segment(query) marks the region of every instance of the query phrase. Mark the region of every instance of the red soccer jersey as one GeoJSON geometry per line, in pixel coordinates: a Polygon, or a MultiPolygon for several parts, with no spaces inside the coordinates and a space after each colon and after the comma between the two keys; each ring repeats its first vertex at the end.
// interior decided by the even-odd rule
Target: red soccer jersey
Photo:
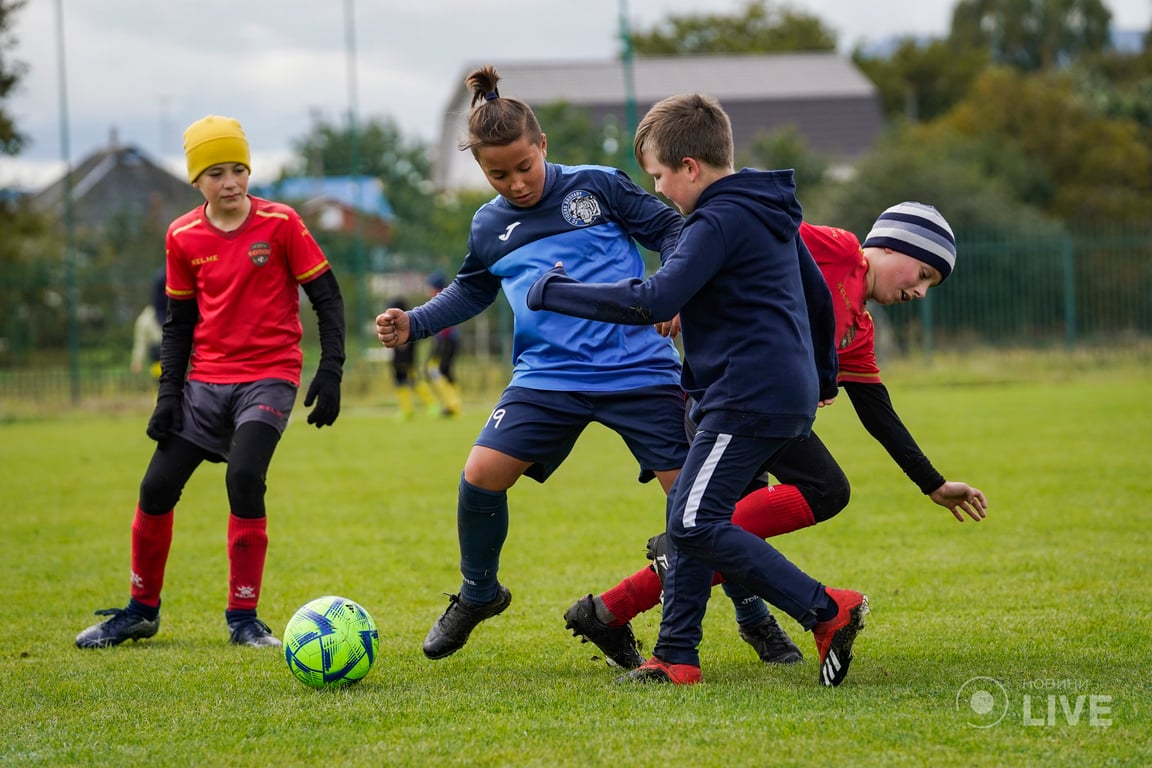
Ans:
{"type": "Polygon", "coordinates": [[[250,196],[252,207],[247,221],[235,231],[224,232],[210,224],[201,205],[173,221],[166,236],[167,294],[174,299],[196,299],[200,316],[194,332],[189,379],[211,383],[244,383],[266,378],[280,378],[299,386],[303,357],[299,342],[302,336],[298,285],[311,281],[330,269],[329,263],[297,213],[289,206],[250,196]]]}
{"type": "Polygon", "coordinates": [[[865,307],[867,290],[866,277],[868,265],[856,236],[843,229],[802,223],[800,227],[801,238],[812,254],[832,292],[835,314],[839,371],[838,382],[877,383],[881,381],[874,348],[875,339],[873,319],[865,307]]]}

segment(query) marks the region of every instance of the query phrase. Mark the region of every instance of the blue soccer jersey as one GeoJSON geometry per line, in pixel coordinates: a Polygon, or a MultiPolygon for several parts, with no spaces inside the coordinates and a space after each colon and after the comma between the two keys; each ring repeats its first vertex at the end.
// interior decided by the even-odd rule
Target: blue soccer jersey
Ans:
{"type": "Polygon", "coordinates": [[[661,337],[652,326],[628,326],[582,319],[550,312],[532,312],[525,303],[528,290],[538,277],[562,261],[568,274],[584,282],[612,282],[645,276],[645,264],[636,243],[667,257],[674,247],[683,222],[680,214],[632,182],[624,173],[608,167],[548,165],[545,191],[539,203],[529,208],[516,207],[499,195],[479,209],[473,218],[466,258],[453,283],[426,304],[409,312],[412,339],[423,338],[474,316],[493,303],[502,289],[514,313],[513,376],[509,385],[542,390],[571,391],[619,391],[680,382],[680,357],[671,340],[661,337]]]}

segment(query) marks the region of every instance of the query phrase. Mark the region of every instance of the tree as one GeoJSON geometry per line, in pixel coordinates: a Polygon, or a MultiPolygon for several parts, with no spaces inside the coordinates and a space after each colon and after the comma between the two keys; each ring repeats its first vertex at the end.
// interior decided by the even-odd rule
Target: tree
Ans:
{"type": "Polygon", "coordinates": [[[954,8],[949,40],[955,49],[978,48],[988,50],[994,61],[1025,71],[1049,70],[1074,60],[1083,54],[1102,51],[1110,45],[1111,12],[1102,0],[960,0],[954,8]]]}
{"type": "Polygon", "coordinates": [[[730,16],[717,14],[673,15],[647,32],[634,33],[631,40],[634,51],[642,55],[663,55],[757,53],[803,51],[834,51],[837,43],[835,32],[826,27],[820,19],[769,0],[748,0],[741,14],[730,16]]]}
{"type": "Polygon", "coordinates": [[[23,62],[10,60],[5,56],[5,52],[15,46],[16,40],[11,33],[16,13],[26,4],[26,0],[0,0],[0,150],[9,155],[17,155],[26,142],[26,137],[19,133],[12,117],[2,105],[14,90],[26,71],[26,66],[23,62]]]}
{"type": "Polygon", "coordinates": [[[308,136],[292,143],[297,159],[281,172],[284,177],[352,175],[355,160],[361,175],[381,179],[384,194],[395,214],[392,250],[399,253],[420,254],[435,253],[444,246],[429,222],[435,201],[431,175],[431,147],[422,142],[407,140],[391,118],[372,118],[363,123],[354,136],[349,127],[320,122],[308,136]]]}
{"type": "Polygon", "coordinates": [[[1144,128],[1146,142],[1152,147],[1152,50],[1146,49],[1137,53],[1127,53],[1113,50],[1082,58],[1070,71],[1080,95],[1095,105],[1102,114],[1112,118],[1129,118],[1140,124],[1144,128]]]}
{"type": "Polygon", "coordinates": [[[974,84],[970,93],[952,112],[924,130],[926,136],[956,133],[984,145],[997,147],[1001,157],[1017,156],[1034,170],[1034,190],[1045,190],[1031,201],[1042,206],[1048,213],[1066,222],[1111,226],[1143,223],[1152,204],[1152,148],[1146,143],[1141,125],[1130,118],[1110,118],[1077,93],[1073,76],[1062,72],[1028,75],[1006,68],[993,68],[984,73],[974,84]]]}
{"type": "Polygon", "coordinates": [[[749,149],[749,158],[745,161],[739,157],[736,165],[747,165],[762,168],[793,168],[797,186],[806,198],[823,183],[830,164],[829,159],[812,150],[807,140],[798,128],[790,126],[773,132],[760,132],[753,136],[749,149]]]}
{"type": "Polygon", "coordinates": [[[933,40],[922,44],[910,36],[901,40],[895,50],[887,57],[870,57],[858,48],[853,55],[853,60],[878,88],[885,114],[890,118],[902,117],[911,122],[931,120],[943,114],[965,95],[973,80],[988,64],[988,52],[981,48],[957,48],[947,41],[933,40]]]}
{"type": "MultiPolygon", "coordinates": [[[[48,237],[42,222],[19,201],[9,195],[0,195],[0,270],[6,276],[0,288],[0,365],[9,363],[37,345],[33,335],[42,312],[51,311],[39,289],[46,284],[42,278],[51,267],[44,255],[57,253],[60,249],[44,239],[48,237]]],[[[26,142],[4,104],[17,86],[27,69],[23,63],[9,59],[6,54],[17,43],[11,32],[16,14],[25,4],[25,0],[0,0],[0,152],[9,155],[17,155],[26,142]]]]}
{"type": "Polygon", "coordinates": [[[898,127],[885,137],[874,150],[860,161],[852,178],[832,191],[819,207],[822,218],[864,236],[882,209],[902,200],[917,200],[934,205],[944,211],[955,232],[1001,235],[1033,231],[1058,232],[1059,226],[1037,206],[1022,201],[1010,178],[998,174],[994,159],[988,157],[990,150],[971,137],[939,128],[929,131],[919,126],[898,127]]]}
{"type": "Polygon", "coordinates": [[[556,102],[533,109],[547,136],[550,160],[566,164],[595,164],[627,169],[633,165],[632,140],[625,127],[614,120],[608,120],[598,125],[594,125],[589,111],[563,102],[556,102]]]}

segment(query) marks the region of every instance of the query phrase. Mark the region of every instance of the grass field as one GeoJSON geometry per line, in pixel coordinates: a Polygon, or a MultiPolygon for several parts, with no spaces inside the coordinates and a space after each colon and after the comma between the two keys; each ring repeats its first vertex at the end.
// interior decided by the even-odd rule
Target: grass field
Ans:
{"type": "MultiPolygon", "coordinates": [[[[731,606],[715,591],[702,645],[705,684],[685,689],[617,686],[617,672],[565,632],[560,614],[579,596],[606,588],[644,564],[644,542],[661,527],[662,503],[658,487],[637,485],[634,465],[617,437],[591,428],[567,464],[545,487],[525,480],[510,493],[512,523],[500,574],[515,596],[508,612],[482,625],[462,652],[434,663],[421,656],[420,641],[459,583],[454,517],[457,477],[487,407],[477,398],[458,419],[395,423],[386,404],[348,405],[334,429],[315,431],[298,419],[287,432],[268,478],[271,544],[260,614],[279,632],[298,605],[323,594],[342,594],[365,605],[380,625],[381,656],[365,681],[348,689],[315,693],[291,678],[280,652],[230,647],[223,622],[226,576],[224,468],[205,464],[189,484],[178,510],[160,634],[152,640],[103,651],[77,651],[72,641],[98,608],[122,606],[127,597],[129,527],[137,486],[152,447],[142,432],[147,412],[83,413],[0,423],[4,634],[0,635],[0,766],[309,766],[322,765],[469,766],[820,766],[1152,765],[1152,598],[1148,534],[1152,518],[1152,416],[1147,367],[1039,376],[970,370],[951,378],[938,364],[934,374],[888,373],[896,406],[938,469],[984,489],[991,504],[987,521],[960,523],[921,496],[856,421],[847,399],[822,412],[816,428],[854,481],[852,505],[834,520],[774,541],[789,557],[825,583],[865,590],[874,606],[850,675],[840,689],[820,688],[812,643],[787,616],[781,620],[807,655],[796,668],[766,668],[735,634],[731,606]]],[[[658,610],[634,622],[647,649],[656,637],[658,610]]]]}

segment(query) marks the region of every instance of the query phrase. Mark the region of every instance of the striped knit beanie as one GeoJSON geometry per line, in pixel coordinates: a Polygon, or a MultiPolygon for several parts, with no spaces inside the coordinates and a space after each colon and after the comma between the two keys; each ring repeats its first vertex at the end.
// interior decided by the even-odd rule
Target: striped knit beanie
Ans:
{"type": "Polygon", "coordinates": [[[935,207],[917,202],[902,202],[887,209],[878,218],[863,243],[863,247],[875,247],[888,248],[915,258],[937,269],[942,276],[941,282],[948,277],[954,268],[956,257],[956,243],[954,235],[948,223],[935,207]]]}

